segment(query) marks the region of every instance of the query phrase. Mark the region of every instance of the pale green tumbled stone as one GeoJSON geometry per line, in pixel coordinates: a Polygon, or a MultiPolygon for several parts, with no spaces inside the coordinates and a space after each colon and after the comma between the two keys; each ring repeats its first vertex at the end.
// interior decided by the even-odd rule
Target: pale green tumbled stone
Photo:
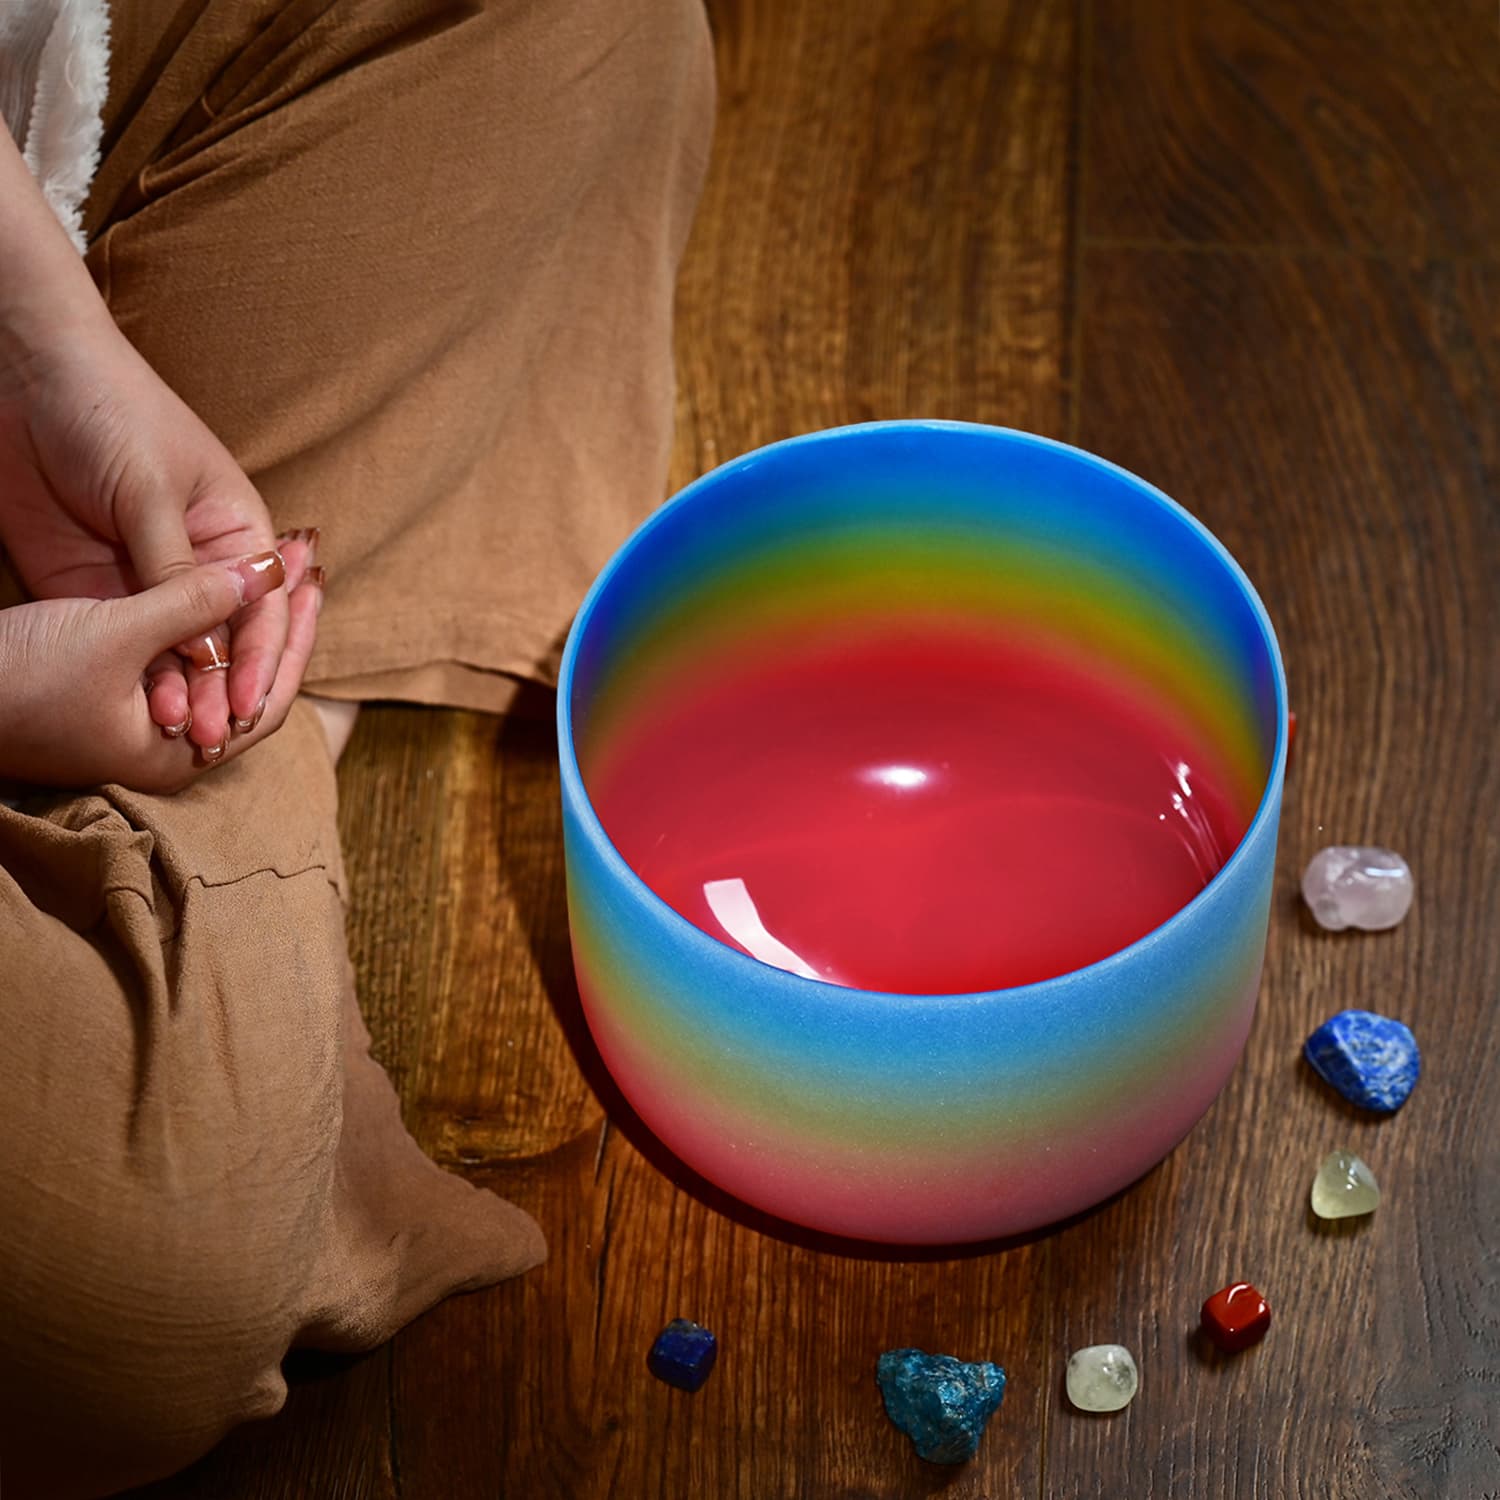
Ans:
{"type": "Polygon", "coordinates": [[[1069,1358],[1066,1374],[1067,1393],[1072,1404],[1080,1410],[1090,1412],[1112,1412],[1122,1409],[1132,1400],[1138,1389],[1139,1380],[1137,1366],[1129,1350],[1119,1344],[1102,1344],[1079,1349],[1069,1358]]]}
{"type": "Polygon", "coordinates": [[[1335,1150],[1326,1157],[1319,1168],[1312,1185],[1310,1196],[1312,1211],[1322,1219],[1336,1219],[1368,1214],[1376,1208],[1380,1200],[1380,1190],[1371,1169],[1359,1157],[1346,1150],[1335,1150]]]}

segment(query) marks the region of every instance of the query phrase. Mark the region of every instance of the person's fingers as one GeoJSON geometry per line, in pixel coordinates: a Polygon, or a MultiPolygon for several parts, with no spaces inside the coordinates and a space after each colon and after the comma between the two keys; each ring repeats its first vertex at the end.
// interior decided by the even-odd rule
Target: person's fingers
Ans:
{"type": "MultiPolygon", "coordinates": [[[[288,634],[278,673],[252,730],[230,735],[227,724],[223,736],[200,745],[196,717],[192,720],[194,731],[177,753],[194,752],[190,763],[184,762],[180,770],[159,778],[161,790],[178,790],[198,776],[250,749],[282,726],[298,695],[316,640],[317,617],[321,609],[326,576],[320,567],[307,567],[305,551],[288,564],[289,575],[294,571],[299,575],[288,600],[288,634]]],[[[223,684],[224,674],[204,674],[188,667],[189,693],[201,696],[208,684],[223,684]]],[[[156,659],[148,670],[161,670],[163,658],[156,659]]]]}
{"type": "Polygon", "coordinates": [[[307,569],[301,582],[289,600],[290,619],[287,644],[276,682],[268,699],[266,733],[273,732],[284,722],[299,691],[316,641],[318,615],[322,608],[325,577],[323,568],[315,566],[307,569]]]}
{"type": "Polygon", "coordinates": [[[157,502],[132,506],[122,528],[124,541],[137,577],[144,588],[151,588],[193,568],[195,564],[195,555],[183,511],[174,504],[157,502]]]}
{"type": "Polygon", "coordinates": [[[233,758],[280,729],[296,700],[316,639],[317,616],[321,609],[325,575],[320,567],[309,568],[303,579],[290,595],[288,637],[276,680],[268,696],[264,712],[256,731],[234,737],[227,758],[233,758]]]}
{"type": "Polygon", "coordinates": [[[145,670],[144,683],[149,713],[154,723],[170,738],[179,738],[186,734],[192,724],[187,685],[182,662],[174,653],[166,652],[158,656],[145,670]]]}
{"type": "Polygon", "coordinates": [[[312,527],[286,532],[277,538],[277,550],[282,554],[286,568],[286,587],[289,595],[297,588],[306,569],[316,563],[321,537],[320,528],[312,527]]]}
{"type": "Polygon", "coordinates": [[[230,737],[230,713],[226,674],[218,671],[206,672],[190,666],[186,672],[191,720],[187,738],[197,747],[204,762],[212,765],[222,758],[230,737]]]}
{"type": "MultiPolygon", "coordinates": [[[[175,641],[201,634],[281,587],[286,572],[280,555],[273,551],[246,558],[197,566],[130,597],[108,601],[108,627],[121,649],[136,661],[154,662],[175,641]]],[[[183,732],[212,760],[221,751],[228,734],[228,698],[223,673],[187,669],[187,726],[183,732]]]]}
{"type": "Polygon", "coordinates": [[[230,668],[224,674],[226,701],[235,731],[246,732],[274,682],[285,643],[288,625],[287,596],[284,590],[277,590],[241,612],[231,624],[230,668]]]}
{"type": "MultiPolygon", "coordinates": [[[[142,588],[148,589],[194,569],[196,559],[183,512],[170,505],[156,503],[133,508],[129,516],[125,540],[133,568],[142,588]]],[[[221,669],[228,666],[229,635],[220,621],[213,621],[202,633],[178,643],[175,649],[195,666],[207,670],[221,669]]]]}
{"type": "Polygon", "coordinates": [[[147,662],[182,640],[206,633],[249,605],[282,586],[286,572],[279,553],[271,551],[254,556],[197,566],[127,598],[108,601],[109,625],[123,648],[147,662]]]}
{"type": "Polygon", "coordinates": [[[314,561],[319,534],[315,527],[286,533],[277,539],[277,549],[285,566],[285,592],[277,591],[245,609],[232,622],[231,662],[228,677],[228,699],[232,730],[239,735],[252,732],[278,674],[288,630],[288,596],[298,585],[307,566],[314,561]]]}
{"type": "Polygon", "coordinates": [[[230,666],[230,633],[226,625],[216,625],[213,629],[194,638],[177,643],[173,649],[194,667],[202,671],[224,671],[230,666]]]}

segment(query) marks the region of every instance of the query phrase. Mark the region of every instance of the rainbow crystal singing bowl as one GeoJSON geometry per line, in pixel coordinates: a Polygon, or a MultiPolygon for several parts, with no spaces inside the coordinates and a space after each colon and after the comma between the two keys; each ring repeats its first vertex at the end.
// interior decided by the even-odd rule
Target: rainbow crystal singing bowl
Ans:
{"type": "Polygon", "coordinates": [[[959,1243],[1027,1231],[1091,1206],[1143,1175],[1182,1139],[1219,1093],[1242,1051],[1253,1016],[1264,951],[1287,738],[1286,686],[1275,634],[1258,596],[1223,546],[1179,505],[1125,470],[1074,448],[1020,432],[965,424],[909,421],[870,424],[811,434],[749,453],[694,482],[641,526],[600,574],[577,616],[562,662],[558,714],[570,927],[581,1002],[603,1062],[642,1122],[690,1168],[750,1205],[818,1231],[892,1243],[959,1243]],[[1236,848],[1200,893],[1142,939],[1098,962],[1038,983],[974,994],[892,994],[840,987],[769,966],[709,936],[663,902],[624,861],[600,823],[581,769],[684,667],[754,640],[796,645],[800,626],[877,617],[883,624],[937,609],[977,631],[1021,624],[1046,631],[1171,695],[1238,778],[1250,822],[1236,848]]]}

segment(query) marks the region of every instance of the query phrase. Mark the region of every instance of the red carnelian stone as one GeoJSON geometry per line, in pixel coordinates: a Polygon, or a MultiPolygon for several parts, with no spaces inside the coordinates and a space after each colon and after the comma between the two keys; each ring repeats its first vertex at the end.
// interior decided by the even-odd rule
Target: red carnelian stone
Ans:
{"type": "Polygon", "coordinates": [[[1269,1305],[1252,1284],[1240,1282],[1225,1287],[1211,1296],[1204,1304],[1202,1310],[1202,1325],[1217,1346],[1225,1352],[1237,1352],[1260,1340],[1269,1328],[1271,1317],[1269,1305]]]}

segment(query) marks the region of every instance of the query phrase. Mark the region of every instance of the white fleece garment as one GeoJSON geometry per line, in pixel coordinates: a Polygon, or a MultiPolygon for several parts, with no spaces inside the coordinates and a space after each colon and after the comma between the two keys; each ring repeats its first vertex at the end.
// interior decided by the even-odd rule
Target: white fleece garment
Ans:
{"type": "Polygon", "coordinates": [[[0,111],[29,168],[80,253],[87,249],[80,214],[98,164],[102,127],[101,114],[108,88],[109,20],[107,0],[0,0],[0,111]]]}

